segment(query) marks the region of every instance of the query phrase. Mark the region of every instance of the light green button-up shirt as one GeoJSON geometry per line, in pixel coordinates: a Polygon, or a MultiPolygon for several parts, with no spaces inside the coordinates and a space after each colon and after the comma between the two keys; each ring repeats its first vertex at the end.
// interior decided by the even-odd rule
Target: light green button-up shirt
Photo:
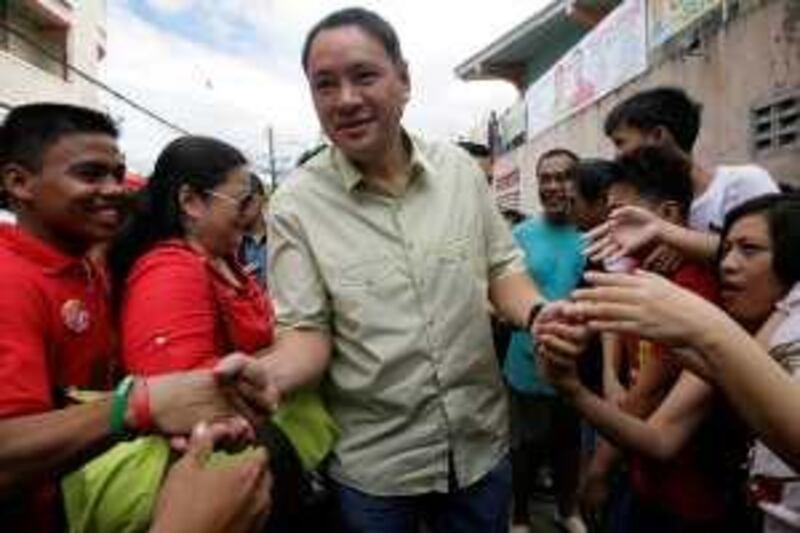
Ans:
{"type": "Polygon", "coordinates": [[[484,176],[472,159],[458,147],[411,138],[410,183],[402,196],[395,197],[373,190],[337,148],[326,149],[291,175],[272,198],[269,228],[269,281],[281,328],[315,328],[329,332],[335,349],[323,389],[326,402],[342,432],[333,455],[331,474],[340,482],[373,495],[404,495],[447,491],[451,460],[458,486],[467,486],[485,476],[507,452],[507,409],[504,390],[494,355],[486,300],[489,281],[524,270],[521,255],[488,190],[484,176]]]}

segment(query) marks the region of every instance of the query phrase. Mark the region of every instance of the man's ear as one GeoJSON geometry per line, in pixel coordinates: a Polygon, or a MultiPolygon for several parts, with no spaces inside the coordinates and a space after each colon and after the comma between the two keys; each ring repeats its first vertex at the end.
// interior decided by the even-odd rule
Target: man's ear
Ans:
{"type": "Polygon", "coordinates": [[[397,64],[401,81],[405,84],[405,92],[403,96],[404,100],[404,104],[408,102],[410,98],[411,84],[409,68],[407,63],[404,60],[397,64]]]}
{"type": "Polygon", "coordinates": [[[657,209],[657,213],[659,217],[671,223],[678,225],[684,225],[684,216],[681,207],[678,202],[671,200],[661,203],[657,209]]]}
{"type": "Polygon", "coordinates": [[[37,176],[32,172],[23,166],[17,163],[9,163],[0,168],[0,186],[9,200],[13,204],[22,204],[29,203],[34,198],[34,186],[37,176]]]}
{"type": "Polygon", "coordinates": [[[659,125],[652,129],[650,133],[658,144],[673,147],[677,146],[674,138],[672,134],[665,126],[659,125]]]}

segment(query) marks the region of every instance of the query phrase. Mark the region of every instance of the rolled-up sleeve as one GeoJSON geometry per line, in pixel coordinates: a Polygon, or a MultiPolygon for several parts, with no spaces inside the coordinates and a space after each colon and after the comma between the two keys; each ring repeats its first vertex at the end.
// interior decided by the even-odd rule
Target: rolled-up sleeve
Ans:
{"type": "Polygon", "coordinates": [[[269,289],[276,308],[278,329],[315,329],[329,331],[331,314],[329,297],[327,293],[319,267],[298,217],[294,214],[292,198],[279,191],[271,202],[271,211],[268,223],[268,277],[269,289]]]}

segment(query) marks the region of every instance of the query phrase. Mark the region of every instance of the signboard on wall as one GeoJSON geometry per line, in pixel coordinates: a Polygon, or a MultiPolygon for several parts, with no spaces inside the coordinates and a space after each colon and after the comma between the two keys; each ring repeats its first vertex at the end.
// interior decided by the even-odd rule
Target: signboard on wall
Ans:
{"type": "Polygon", "coordinates": [[[512,210],[519,210],[521,198],[521,176],[519,167],[513,153],[509,153],[495,161],[492,170],[495,199],[501,211],[512,210]]]}
{"type": "Polygon", "coordinates": [[[647,60],[646,22],[644,0],[625,0],[574,47],[568,52],[546,73],[529,88],[525,96],[528,114],[528,140],[587,106],[646,70],[647,60]]]}
{"type": "Polygon", "coordinates": [[[664,43],[720,4],[722,0],[648,0],[648,33],[649,45],[652,49],[664,43]]]}

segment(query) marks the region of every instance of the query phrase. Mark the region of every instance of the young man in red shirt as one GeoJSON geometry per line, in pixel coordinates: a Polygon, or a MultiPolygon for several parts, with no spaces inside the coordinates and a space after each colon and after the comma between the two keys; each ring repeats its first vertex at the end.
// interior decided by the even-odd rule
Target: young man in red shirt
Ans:
{"type": "MultiPolygon", "coordinates": [[[[727,523],[734,511],[725,499],[724,483],[715,477],[716,473],[732,473],[727,455],[710,451],[709,427],[726,427],[726,414],[712,409],[702,423],[687,439],[688,443],[672,456],[660,463],[643,454],[631,453],[626,459],[634,498],[611,512],[612,522],[608,527],[615,528],[614,519],[623,521],[630,531],[649,531],[652,524],[661,522],[690,527],[712,528],[727,523]]],[[[608,191],[608,204],[611,209],[632,206],[648,211],[672,224],[686,226],[692,194],[689,159],[679,152],[663,146],[641,146],[622,156],[618,161],[621,171],[611,182],[608,191]]],[[[682,369],[671,360],[667,347],[631,335],[604,339],[604,358],[614,360],[606,362],[604,375],[606,400],[615,404],[625,413],[647,421],[676,387],[682,369]],[[627,375],[624,388],[617,380],[620,373],[627,375]]],[[[718,300],[718,288],[714,272],[701,262],[683,260],[668,278],[711,301],[718,300]]],[[[600,443],[588,470],[583,496],[592,504],[619,455],[605,443],[600,443]]],[[[656,245],[650,245],[632,258],[639,265],[656,245]]],[[[734,447],[735,439],[727,434],[731,440],[729,449],[733,454],[742,449],[734,447]]]]}
{"type": "MultiPolygon", "coordinates": [[[[109,117],[89,109],[59,104],[33,104],[13,109],[0,127],[0,175],[2,191],[17,216],[17,225],[0,224],[0,529],[11,531],[56,531],[64,528],[57,483],[62,475],[77,468],[118,441],[138,432],[156,432],[167,435],[187,435],[196,423],[235,415],[209,371],[175,374],[146,380],[126,378],[108,398],[72,406],[73,388],[108,390],[113,384],[114,335],[108,305],[105,273],[91,261],[89,251],[109,241],[123,222],[125,166],[116,141],[118,131],[109,117]]],[[[225,432],[242,434],[244,421],[230,417],[225,432]]]]}

